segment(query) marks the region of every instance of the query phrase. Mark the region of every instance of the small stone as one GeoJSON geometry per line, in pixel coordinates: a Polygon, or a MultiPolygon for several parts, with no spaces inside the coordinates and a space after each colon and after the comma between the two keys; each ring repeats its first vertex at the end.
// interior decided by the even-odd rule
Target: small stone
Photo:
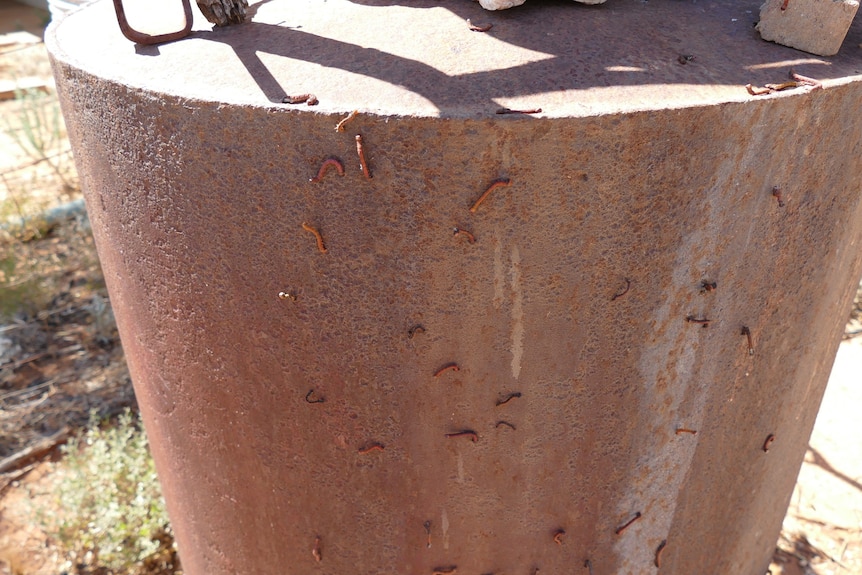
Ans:
{"type": "Polygon", "coordinates": [[[516,6],[521,5],[527,0],[479,0],[480,5],[484,8],[488,10],[498,10],[507,9],[516,6]]]}

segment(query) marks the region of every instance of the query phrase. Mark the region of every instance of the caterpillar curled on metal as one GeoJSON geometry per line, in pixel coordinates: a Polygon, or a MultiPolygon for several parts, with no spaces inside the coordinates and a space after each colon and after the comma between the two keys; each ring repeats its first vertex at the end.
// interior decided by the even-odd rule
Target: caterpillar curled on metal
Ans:
{"type": "Polygon", "coordinates": [[[338,123],[335,128],[335,132],[344,132],[345,130],[344,126],[358,115],[358,110],[354,110],[344,118],[340,121],[338,123]]]}
{"type": "Polygon", "coordinates": [[[654,563],[657,568],[661,568],[661,555],[664,549],[667,544],[667,540],[663,540],[659,545],[656,550],[654,563]]]}
{"type": "Polygon", "coordinates": [[[790,77],[797,82],[802,83],[800,84],[811,86],[815,89],[823,89],[824,87],[822,81],[795,73],[791,68],[790,73],[790,77]]]}
{"type": "Polygon", "coordinates": [[[446,438],[454,438],[465,437],[469,438],[473,442],[478,442],[478,435],[475,431],[469,430],[465,430],[462,431],[444,434],[446,438]]]}
{"type": "Polygon", "coordinates": [[[452,235],[456,236],[461,236],[465,237],[470,244],[475,244],[476,240],[475,236],[470,232],[461,228],[455,227],[453,228],[454,234],[452,235]]]}
{"type": "Polygon", "coordinates": [[[450,363],[440,368],[437,372],[433,373],[435,378],[440,376],[447,371],[451,371],[456,372],[460,371],[460,368],[457,363],[450,363]]]}
{"type": "Polygon", "coordinates": [[[631,286],[631,282],[629,278],[623,278],[626,284],[624,289],[617,293],[613,295],[611,301],[614,301],[619,298],[627,294],[631,286]]]}
{"type": "Polygon", "coordinates": [[[327,253],[327,249],[324,244],[323,239],[319,231],[306,223],[303,223],[302,226],[303,229],[313,234],[315,237],[319,251],[322,253],[327,253]]]}
{"type": "Polygon", "coordinates": [[[510,179],[506,178],[501,178],[494,181],[486,190],[476,201],[469,210],[471,213],[475,213],[480,205],[496,188],[509,186],[511,183],[510,179]]]}
{"type": "Polygon", "coordinates": [[[321,562],[322,560],[321,537],[317,536],[315,540],[314,546],[312,550],[312,554],[317,562],[321,562]]]}
{"type": "Polygon", "coordinates": [[[497,407],[504,405],[511,401],[513,399],[522,397],[522,392],[514,392],[507,394],[504,398],[497,401],[496,404],[497,407]]]}
{"type": "Polygon", "coordinates": [[[363,455],[368,454],[375,451],[385,451],[385,446],[377,442],[371,444],[364,448],[359,448],[358,453],[363,455]]]}
{"type": "Polygon", "coordinates": [[[616,535],[620,535],[624,531],[636,521],[642,517],[642,513],[638,511],[631,519],[621,526],[616,529],[615,532],[616,535]]]}
{"type": "Polygon", "coordinates": [[[745,335],[747,339],[748,349],[748,355],[754,355],[754,351],[752,335],[750,329],[746,326],[741,327],[741,335],[745,335]]]}
{"type": "Polygon", "coordinates": [[[426,534],[427,540],[426,547],[430,549],[432,545],[431,538],[431,529],[432,523],[430,520],[426,520],[423,524],[426,534]]]}
{"type": "Polygon", "coordinates": [[[543,112],[542,108],[528,109],[522,109],[524,110],[505,108],[501,108],[496,111],[496,114],[502,115],[509,114],[538,114],[543,112]]]}
{"type": "Polygon", "coordinates": [[[316,176],[309,179],[309,182],[316,183],[320,183],[331,166],[335,167],[339,175],[343,177],[346,174],[342,163],[337,158],[328,158],[322,163],[316,176]]]}
{"type": "Polygon", "coordinates": [[[337,171],[339,176],[344,176],[344,166],[337,158],[326,158],[320,166],[320,170],[317,170],[317,175],[312,178],[309,178],[308,181],[316,184],[321,181],[328,171],[330,166],[334,166],[337,171]]]}
{"type": "Polygon", "coordinates": [[[372,176],[366,162],[364,151],[362,136],[358,134],[355,137],[357,153],[359,158],[361,170],[367,179],[372,179],[372,176]]]}
{"type": "Polygon", "coordinates": [[[685,318],[687,322],[691,323],[700,324],[702,327],[707,328],[712,320],[704,317],[702,318],[698,318],[692,315],[690,315],[685,318]]]}
{"type": "Polygon", "coordinates": [[[784,207],[785,205],[781,188],[778,186],[774,186],[772,189],[772,196],[776,198],[779,208],[784,207]]]}

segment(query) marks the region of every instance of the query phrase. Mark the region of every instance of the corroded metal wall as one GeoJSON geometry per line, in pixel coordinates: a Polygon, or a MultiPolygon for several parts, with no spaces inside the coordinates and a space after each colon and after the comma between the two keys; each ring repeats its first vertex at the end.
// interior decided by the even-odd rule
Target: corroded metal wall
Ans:
{"type": "MultiPolygon", "coordinates": [[[[235,91],[258,103],[219,98],[232,69],[188,75],[210,46],[206,32],[150,53],[108,34],[113,51],[94,47],[86,31],[111,20],[104,3],[66,19],[49,37],[60,92],[112,301],[187,572],[194,575],[241,573],[587,573],[763,574],[776,540],[862,267],[861,136],[858,78],[776,98],[724,97],[727,86],[694,90],[691,105],[672,109],[653,96],[671,88],[655,85],[638,94],[619,87],[607,110],[571,113],[563,96],[517,88],[525,106],[558,101],[563,112],[510,116],[465,111],[468,103],[429,88],[414,114],[409,96],[372,108],[343,86],[359,65],[334,65],[345,46],[296,59],[258,60],[268,74],[251,73],[235,91]],[[265,102],[271,86],[300,82],[288,72],[311,61],[333,66],[317,84],[318,109],[265,102]],[[343,161],[346,175],[330,170],[319,183],[309,182],[327,157],[343,161]],[[362,134],[371,180],[358,168],[355,135],[362,134]],[[470,210],[492,181],[510,180],[470,210]],[[355,107],[361,112],[338,133],[334,125],[355,107]],[[304,223],[322,234],[324,254],[304,223]]],[[[500,36],[510,43],[539,34],[541,19],[582,30],[584,14],[552,5],[496,17],[500,36]]],[[[318,21],[334,9],[353,10],[362,25],[366,10],[391,10],[396,20],[418,18],[408,7],[345,1],[300,3],[318,21]]],[[[236,49],[275,41],[242,25],[218,37],[236,49]]],[[[367,77],[386,78],[391,63],[383,57],[365,62],[367,77]]],[[[423,24],[432,28],[449,15],[418,2],[423,24]]],[[[481,12],[470,2],[443,4],[445,9],[481,12]]]]}

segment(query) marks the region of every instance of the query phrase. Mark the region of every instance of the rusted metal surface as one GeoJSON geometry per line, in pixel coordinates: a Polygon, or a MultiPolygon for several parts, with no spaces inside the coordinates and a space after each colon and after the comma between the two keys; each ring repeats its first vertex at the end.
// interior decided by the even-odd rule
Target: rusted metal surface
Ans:
{"type": "Polygon", "coordinates": [[[763,573],[771,556],[862,267],[860,83],[851,57],[839,55],[827,66],[795,64],[801,73],[828,80],[825,87],[751,98],[743,85],[766,82],[794,51],[763,42],[727,23],[757,9],[757,2],[620,4],[610,12],[557,3],[486,15],[473,2],[318,1],[252,5],[252,22],[215,32],[197,30],[188,39],[142,55],[118,37],[96,51],[85,32],[106,16],[103,4],[72,15],[49,32],[48,42],[108,286],[187,572],[193,575],[240,573],[564,573],[763,573]],[[277,104],[286,93],[314,92],[317,107],[277,104]],[[477,35],[464,23],[468,16],[495,26],[477,35]],[[598,73],[612,66],[643,67],[645,72],[598,73]],[[203,53],[221,73],[197,71],[203,53]],[[360,169],[355,136],[361,135],[367,168],[360,169]],[[497,115],[500,106],[542,114],[497,115]],[[320,169],[331,158],[346,174],[320,169]],[[682,52],[698,55],[684,66],[676,60],[682,52]]]}

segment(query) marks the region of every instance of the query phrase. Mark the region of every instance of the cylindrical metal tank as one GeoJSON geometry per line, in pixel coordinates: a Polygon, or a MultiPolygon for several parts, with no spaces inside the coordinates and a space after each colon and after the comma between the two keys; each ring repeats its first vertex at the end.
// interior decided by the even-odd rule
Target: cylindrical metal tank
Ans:
{"type": "Polygon", "coordinates": [[[250,6],[248,23],[213,30],[201,19],[184,40],[156,46],[135,46],[120,35],[110,2],[98,2],[50,27],[47,40],[103,268],[185,567],[190,575],[319,573],[334,574],[762,574],[768,565],[862,268],[862,133],[859,23],[837,57],[816,58],[760,40],[752,26],[761,0],[610,2],[598,8],[567,2],[532,2],[513,10],[490,14],[468,0],[271,0],[250,6]],[[825,82],[755,97],[744,86],[784,82],[791,68],[825,82]],[[318,105],[282,103],[282,98],[313,93],[318,105]]]}

